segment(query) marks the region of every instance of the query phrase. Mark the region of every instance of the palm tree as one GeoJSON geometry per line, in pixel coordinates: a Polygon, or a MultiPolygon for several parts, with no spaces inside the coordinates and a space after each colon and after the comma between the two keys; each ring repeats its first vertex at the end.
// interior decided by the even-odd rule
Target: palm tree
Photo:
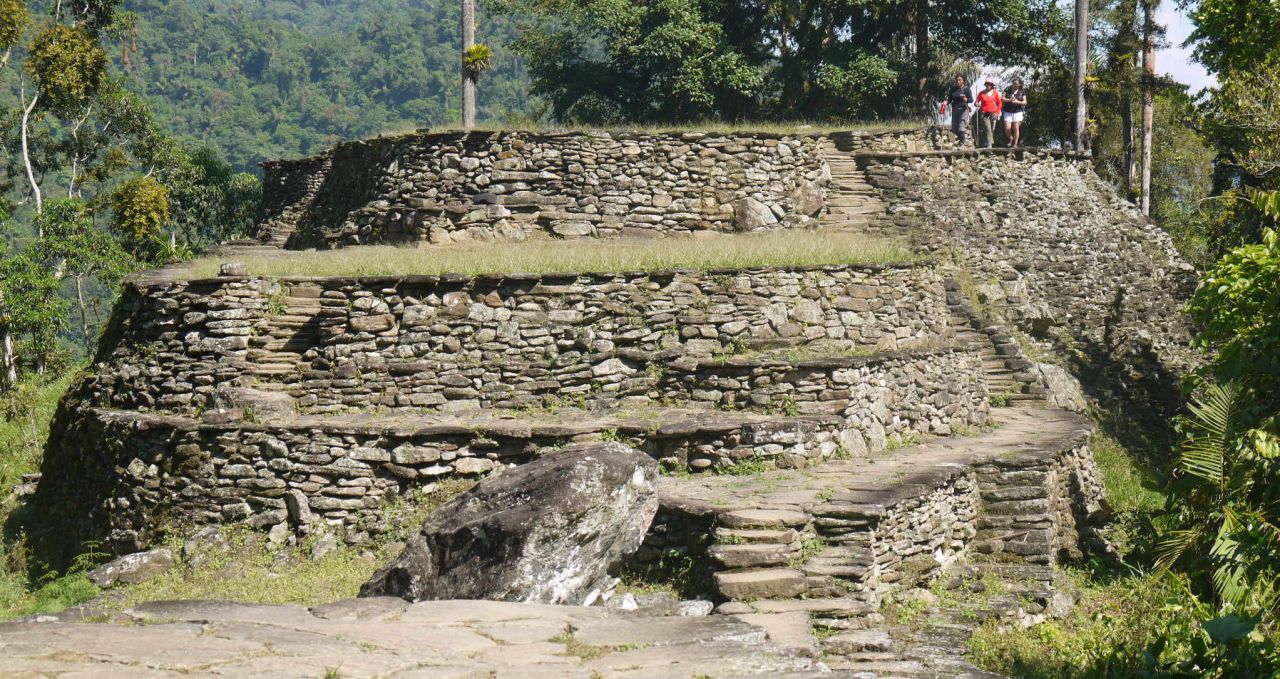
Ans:
{"type": "Polygon", "coordinates": [[[1280,439],[1263,431],[1248,429],[1249,392],[1233,382],[1224,385],[1210,384],[1189,407],[1190,415],[1182,420],[1186,433],[1180,447],[1180,462],[1170,501],[1180,527],[1163,533],[1157,547],[1157,565],[1164,570],[1182,562],[1190,573],[1207,572],[1220,599],[1240,609],[1270,610],[1280,599],[1280,495],[1274,486],[1280,471],[1280,439]]]}

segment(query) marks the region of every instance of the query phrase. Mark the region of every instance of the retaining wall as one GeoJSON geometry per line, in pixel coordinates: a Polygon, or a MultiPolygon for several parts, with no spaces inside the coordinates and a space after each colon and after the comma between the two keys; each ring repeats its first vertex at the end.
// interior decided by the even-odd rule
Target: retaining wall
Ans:
{"type": "Polygon", "coordinates": [[[714,134],[695,132],[664,134],[495,132],[491,133],[426,133],[340,144],[329,155],[328,169],[313,161],[265,164],[267,185],[314,184],[319,179],[320,187],[297,222],[290,245],[327,247],[375,243],[509,239],[518,240],[534,232],[564,237],[661,236],[703,231],[747,231],[802,226],[822,208],[822,191],[829,177],[817,153],[818,137],[807,136],[714,134]]]}
{"type": "Polygon", "coordinates": [[[1182,309],[1196,286],[1196,272],[1176,251],[1169,236],[1094,174],[1087,159],[1063,152],[998,150],[994,152],[946,151],[917,154],[861,154],[858,161],[870,181],[894,207],[893,230],[911,236],[924,251],[953,253],[972,276],[973,293],[994,320],[1012,325],[1073,362],[1073,372],[1086,378],[1094,396],[1119,409],[1127,406],[1110,400],[1121,396],[1127,404],[1140,404],[1157,424],[1180,407],[1178,380],[1202,359],[1191,349],[1191,323],[1182,309]]]}
{"type": "Polygon", "coordinates": [[[274,384],[307,413],[374,407],[456,408],[547,406],[570,400],[615,399],[625,395],[651,396],[662,366],[683,355],[731,354],[771,347],[872,351],[944,344],[950,336],[943,287],[931,265],[581,275],[429,276],[365,279],[290,279],[224,278],[131,287],[122,298],[87,387],[93,404],[165,412],[194,412],[211,406],[220,387],[274,384]]]}

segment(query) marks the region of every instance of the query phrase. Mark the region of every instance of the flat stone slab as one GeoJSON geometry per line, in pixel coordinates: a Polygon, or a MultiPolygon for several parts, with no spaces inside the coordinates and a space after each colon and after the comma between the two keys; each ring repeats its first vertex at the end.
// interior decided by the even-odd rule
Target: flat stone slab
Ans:
{"type": "Polygon", "coordinates": [[[784,598],[797,596],[806,591],[806,579],[804,574],[797,570],[786,568],[768,568],[764,569],[743,570],[715,573],[714,577],[718,591],[727,598],[738,600],[747,600],[767,598],[784,598]]]}
{"type": "Polygon", "coordinates": [[[434,601],[411,604],[390,599],[363,599],[336,602],[312,609],[206,601],[154,602],[126,611],[123,617],[134,624],[76,623],[76,613],[45,615],[0,625],[0,677],[84,676],[101,677],[322,677],[334,669],[343,677],[503,677],[536,678],[649,677],[830,676],[825,666],[798,651],[789,635],[782,644],[771,641],[765,627],[733,616],[643,617],[603,609],[485,601],[434,601]]]}
{"type": "Polygon", "coordinates": [[[1063,409],[994,409],[991,419],[996,429],[971,437],[939,437],[914,446],[885,451],[860,459],[827,461],[802,469],[778,469],[748,476],[708,475],[663,476],[658,482],[663,505],[716,513],[721,525],[732,528],[771,528],[803,526],[811,516],[846,517],[873,517],[884,511],[884,506],[903,498],[924,494],[973,465],[992,460],[1018,459],[1078,438],[1082,441],[1092,432],[1086,418],[1063,409]]]}

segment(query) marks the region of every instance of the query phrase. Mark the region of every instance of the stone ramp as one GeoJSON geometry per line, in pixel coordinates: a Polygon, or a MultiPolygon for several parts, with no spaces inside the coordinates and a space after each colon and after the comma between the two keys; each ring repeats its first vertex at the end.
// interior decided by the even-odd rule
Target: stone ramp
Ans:
{"type": "Polygon", "coordinates": [[[332,671],[345,679],[376,676],[395,679],[468,677],[556,678],[623,677],[627,678],[781,676],[797,677],[830,676],[819,662],[772,644],[763,628],[732,616],[646,617],[602,609],[485,601],[436,601],[411,604],[395,598],[340,601],[308,610],[298,606],[271,606],[202,601],[153,602],[115,616],[114,624],[80,622],[84,610],[0,624],[0,675],[11,677],[86,676],[99,677],[325,677],[332,671]]]}
{"type": "Polygon", "coordinates": [[[712,532],[707,554],[714,568],[716,591],[723,598],[747,602],[757,612],[804,610],[817,617],[860,617],[878,610],[881,594],[903,581],[908,587],[970,551],[1003,552],[1016,559],[1045,564],[1054,562],[1064,522],[1058,477],[1077,472],[1055,469],[1059,459],[1085,446],[1091,429],[1084,418],[1068,411],[1022,408],[995,411],[996,429],[978,436],[943,439],[851,460],[831,460],[799,469],[766,471],[748,476],[707,475],[667,477],[660,482],[663,506],[667,513],[703,517],[712,532]],[[779,604],[795,597],[831,603],[779,604]]]}

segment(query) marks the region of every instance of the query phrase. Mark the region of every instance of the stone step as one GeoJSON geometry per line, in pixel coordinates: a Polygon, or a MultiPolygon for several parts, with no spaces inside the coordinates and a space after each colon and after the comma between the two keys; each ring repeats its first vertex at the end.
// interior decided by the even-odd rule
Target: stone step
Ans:
{"type": "Polygon", "coordinates": [[[800,567],[806,575],[812,576],[860,580],[865,577],[869,570],[868,566],[845,564],[814,564],[811,559],[800,567]]]}
{"type": "Polygon", "coordinates": [[[764,613],[778,613],[794,611],[802,611],[814,617],[829,618],[859,618],[875,612],[877,607],[864,601],[842,597],[817,599],[761,599],[748,602],[753,610],[764,613]]]}
{"type": "Polygon", "coordinates": [[[722,526],[716,529],[715,536],[725,544],[750,544],[769,543],[787,545],[798,541],[799,535],[794,529],[735,529],[722,526]]]}
{"type": "Polygon", "coordinates": [[[787,564],[792,557],[799,553],[798,546],[773,543],[758,543],[756,544],[716,544],[708,548],[707,554],[712,561],[725,568],[734,569],[779,566],[787,564]]]}
{"type": "Polygon", "coordinates": [[[888,632],[881,630],[866,629],[864,630],[851,630],[838,633],[824,640],[822,645],[826,652],[838,655],[846,655],[870,653],[883,654],[893,653],[895,645],[888,632]]]}
{"type": "Polygon", "coordinates": [[[728,599],[741,600],[784,598],[800,597],[808,591],[806,576],[800,571],[789,568],[767,568],[761,569],[738,570],[716,573],[714,579],[717,592],[728,599]]]}
{"type": "Polygon", "coordinates": [[[779,529],[803,527],[810,521],[809,515],[803,512],[794,510],[746,509],[738,509],[719,514],[717,518],[721,525],[731,528],[779,529]]]}

